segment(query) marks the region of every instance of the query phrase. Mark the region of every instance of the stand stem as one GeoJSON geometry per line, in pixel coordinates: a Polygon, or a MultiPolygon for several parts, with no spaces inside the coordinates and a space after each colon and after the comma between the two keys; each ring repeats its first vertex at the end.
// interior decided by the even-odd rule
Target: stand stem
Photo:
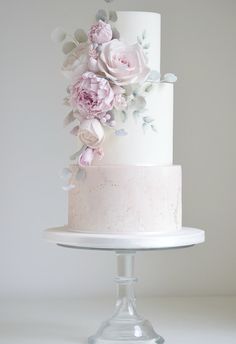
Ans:
{"type": "Polygon", "coordinates": [[[117,296],[116,307],[112,317],[103,323],[95,335],[89,338],[89,344],[119,344],[123,343],[130,344],[163,344],[164,342],[163,338],[156,333],[149,322],[138,315],[136,311],[134,288],[134,283],[138,281],[134,276],[134,265],[135,251],[120,250],[122,251],[116,251],[117,261],[117,277],[114,279],[117,284],[117,296]]]}
{"type": "Polygon", "coordinates": [[[116,310],[114,316],[119,315],[119,318],[125,319],[129,318],[129,319],[135,315],[137,317],[135,309],[135,302],[134,283],[137,282],[137,278],[134,277],[134,267],[135,251],[116,251],[117,259],[117,277],[114,279],[117,284],[117,295],[116,310]]]}

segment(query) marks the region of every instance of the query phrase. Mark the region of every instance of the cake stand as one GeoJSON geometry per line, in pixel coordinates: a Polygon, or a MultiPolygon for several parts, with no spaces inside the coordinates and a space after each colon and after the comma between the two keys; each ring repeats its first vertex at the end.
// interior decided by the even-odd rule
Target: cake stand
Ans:
{"type": "Polygon", "coordinates": [[[137,280],[134,275],[134,264],[135,252],[143,250],[154,250],[173,249],[189,247],[204,242],[204,231],[192,228],[183,228],[180,230],[172,233],[140,234],[131,235],[129,234],[120,235],[98,234],[89,234],[70,231],[67,227],[49,229],[45,231],[44,238],[48,241],[64,247],[72,248],[98,250],[107,250],[114,251],[117,257],[117,276],[115,279],[117,286],[118,293],[115,310],[112,316],[108,320],[104,321],[94,336],[88,338],[88,344],[119,344],[123,343],[130,344],[159,344],[164,343],[164,339],[155,332],[150,322],[141,317],[136,310],[136,304],[134,292],[134,284],[137,280]]]}

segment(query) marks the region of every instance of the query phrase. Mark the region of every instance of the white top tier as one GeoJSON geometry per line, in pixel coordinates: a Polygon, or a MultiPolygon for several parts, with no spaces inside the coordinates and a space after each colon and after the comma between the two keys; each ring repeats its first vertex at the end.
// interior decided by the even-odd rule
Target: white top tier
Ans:
{"type": "Polygon", "coordinates": [[[148,55],[149,67],[154,70],[160,71],[160,58],[161,50],[160,52],[161,44],[161,15],[157,13],[151,12],[125,11],[117,11],[118,20],[115,25],[119,32],[122,40],[129,44],[133,44],[137,42],[137,36],[142,37],[143,33],[146,37],[145,40],[146,44],[150,45],[148,51],[148,55]]]}
{"type": "MultiPolygon", "coordinates": [[[[122,115],[118,113],[115,119],[117,129],[123,129],[128,133],[127,136],[118,137],[109,129],[106,133],[106,138],[103,145],[105,155],[102,160],[93,162],[96,165],[170,165],[173,163],[173,85],[166,83],[154,84],[152,91],[145,96],[146,103],[145,110],[136,119],[133,113],[128,113],[125,121],[122,115]],[[144,116],[152,118],[155,129],[154,131],[149,126],[147,130],[143,130],[142,123],[144,116]]],[[[159,13],[145,12],[132,12],[118,12],[118,21],[114,24],[120,34],[120,39],[129,45],[137,43],[137,37],[144,37],[144,41],[139,41],[143,45],[148,44],[148,49],[145,49],[148,57],[148,65],[151,70],[160,71],[160,28],[161,17],[159,13]]]]}

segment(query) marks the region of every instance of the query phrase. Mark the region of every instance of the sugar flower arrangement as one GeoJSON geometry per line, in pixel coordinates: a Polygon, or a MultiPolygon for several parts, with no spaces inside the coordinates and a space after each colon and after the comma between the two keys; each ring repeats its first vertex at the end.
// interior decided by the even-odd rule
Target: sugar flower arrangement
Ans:
{"type": "MultiPolygon", "coordinates": [[[[70,158],[81,167],[89,166],[95,157],[100,159],[104,156],[103,146],[106,130],[113,130],[115,135],[122,137],[128,134],[124,128],[117,127],[116,120],[117,116],[123,116],[123,122],[130,115],[141,117],[143,130],[149,128],[156,132],[154,119],[146,114],[146,107],[145,95],[152,90],[154,84],[158,82],[174,82],[178,79],[174,74],[168,73],[161,79],[158,71],[152,71],[148,66],[147,54],[149,46],[145,31],[138,37],[135,44],[127,45],[120,39],[120,35],[115,25],[118,18],[117,13],[109,8],[108,10],[99,10],[96,15],[96,22],[92,25],[87,33],[81,29],[77,29],[72,37],[60,28],[56,28],[51,35],[53,41],[62,43],[62,49],[66,57],[61,69],[63,74],[69,81],[66,97],[64,103],[72,109],[64,120],[64,125],[75,123],[71,133],[79,138],[83,147],[70,158]]],[[[70,174],[69,170],[65,169],[63,174],[70,174]]],[[[113,0],[105,0],[109,5],[113,0]]]]}

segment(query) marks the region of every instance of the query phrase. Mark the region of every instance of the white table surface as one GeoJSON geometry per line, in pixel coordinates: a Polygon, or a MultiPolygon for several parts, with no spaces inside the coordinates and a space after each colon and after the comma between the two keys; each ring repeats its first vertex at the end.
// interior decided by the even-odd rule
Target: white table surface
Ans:
{"type": "MultiPolygon", "coordinates": [[[[114,300],[110,298],[71,299],[68,294],[68,298],[58,299],[40,299],[36,300],[32,299],[18,300],[0,300],[0,344],[85,344],[87,336],[92,334],[106,317],[111,315],[114,300]]],[[[236,344],[236,297],[214,297],[170,298],[146,298],[138,297],[138,312],[150,320],[155,328],[166,340],[166,344],[223,344],[236,344]]]]}

